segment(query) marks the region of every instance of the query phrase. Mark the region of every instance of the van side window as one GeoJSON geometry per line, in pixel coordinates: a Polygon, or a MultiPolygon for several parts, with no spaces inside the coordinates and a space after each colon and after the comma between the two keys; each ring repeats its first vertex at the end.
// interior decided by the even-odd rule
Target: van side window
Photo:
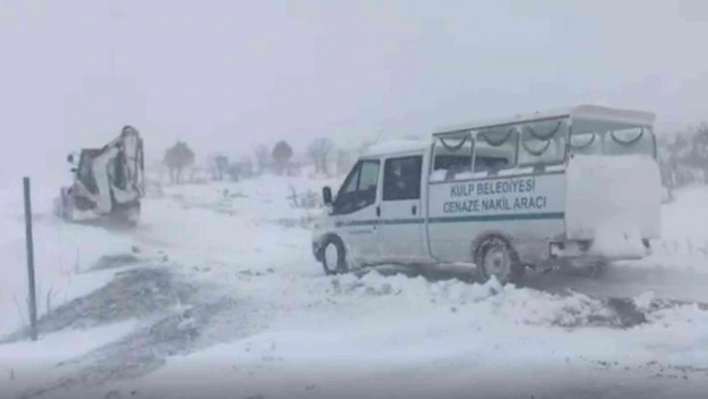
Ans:
{"type": "Polygon", "coordinates": [[[601,134],[592,132],[583,132],[579,133],[573,132],[570,136],[570,151],[575,154],[591,155],[602,154],[603,141],[603,137],[601,134]]]}
{"type": "Polygon", "coordinates": [[[540,166],[561,163],[565,160],[566,142],[569,131],[569,125],[566,120],[562,119],[527,123],[519,126],[521,133],[519,152],[519,165],[540,166]]]}
{"type": "Polygon", "coordinates": [[[422,156],[411,156],[407,157],[393,158],[386,160],[384,170],[383,197],[383,201],[409,200],[420,199],[421,191],[422,156]]]}
{"type": "Polygon", "coordinates": [[[443,181],[468,178],[472,170],[473,149],[474,143],[469,132],[447,135],[437,138],[434,148],[433,159],[430,181],[443,181]]]}
{"type": "Polygon", "coordinates": [[[334,214],[347,214],[355,212],[375,203],[380,165],[380,161],[370,161],[368,160],[359,162],[350,173],[345,180],[338,194],[333,207],[334,214]]]}
{"type": "Polygon", "coordinates": [[[635,128],[622,128],[610,131],[605,134],[603,145],[603,152],[608,155],[644,154],[654,157],[654,139],[649,129],[637,127],[635,128]]]}
{"type": "Polygon", "coordinates": [[[478,132],[476,138],[474,173],[485,172],[493,174],[505,168],[510,168],[516,165],[517,157],[518,133],[515,127],[506,126],[502,127],[488,129],[478,132]]]}

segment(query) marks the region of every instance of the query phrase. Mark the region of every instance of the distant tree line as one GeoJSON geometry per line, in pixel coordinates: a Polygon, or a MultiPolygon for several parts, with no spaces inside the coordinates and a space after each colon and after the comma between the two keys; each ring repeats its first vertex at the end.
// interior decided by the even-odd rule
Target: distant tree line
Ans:
{"type": "Polygon", "coordinates": [[[708,122],[702,122],[696,127],[692,127],[674,135],[657,138],[662,181],[667,188],[671,189],[694,183],[701,183],[708,184],[708,122]]]}
{"type": "MultiPolygon", "coordinates": [[[[169,170],[169,176],[171,184],[181,184],[185,182],[185,170],[189,168],[194,175],[195,170],[200,169],[195,166],[195,152],[183,141],[179,141],[167,149],[163,157],[162,164],[169,170]]],[[[255,153],[259,172],[273,170],[281,174],[287,174],[293,154],[293,148],[285,141],[278,141],[270,151],[266,145],[257,146],[255,153]]],[[[247,176],[253,173],[252,164],[248,161],[233,162],[225,155],[220,153],[207,158],[207,168],[211,173],[211,180],[222,181],[228,178],[233,181],[238,180],[241,175],[247,176]]],[[[195,176],[190,176],[193,181],[195,176]]]]}
{"type": "Polygon", "coordinates": [[[252,171],[252,166],[249,161],[231,161],[228,156],[222,154],[218,154],[209,160],[209,169],[212,174],[212,180],[217,181],[224,181],[227,177],[232,181],[238,181],[241,176],[247,177],[251,175],[252,171]]]}
{"type": "Polygon", "coordinates": [[[330,138],[316,138],[310,145],[307,151],[315,166],[315,173],[328,175],[329,171],[328,164],[330,155],[334,148],[334,144],[330,138]]]}
{"type": "Polygon", "coordinates": [[[195,158],[195,153],[189,148],[185,142],[178,141],[175,145],[166,150],[163,161],[169,172],[171,184],[181,184],[183,180],[183,173],[184,169],[194,164],[195,158]]]}
{"type": "MultiPolygon", "coordinates": [[[[284,140],[280,140],[271,147],[267,145],[260,145],[255,148],[255,165],[248,161],[232,161],[226,154],[220,153],[209,155],[206,160],[207,178],[216,181],[222,181],[228,179],[235,181],[241,176],[248,176],[254,173],[254,165],[257,169],[257,173],[272,172],[281,175],[288,175],[296,172],[300,165],[293,161],[294,151],[290,143],[284,140]]],[[[352,161],[356,159],[357,151],[337,150],[332,139],[325,137],[321,137],[313,140],[307,148],[305,154],[312,163],[316,174],[331,176],[333,165],[336,169],[335,174],[347,173],[351,167],[352,161]]],[[[171,184],[182,184],[186,180],[195,181],[195,174],[204,169],[195,165],[196,156],[194,151],[184,141],[179,141],[166,150],[162,162],[169,172],[169,176],[171,184]],[[192,174],[184,173],[188,168],[192,174]]]]}

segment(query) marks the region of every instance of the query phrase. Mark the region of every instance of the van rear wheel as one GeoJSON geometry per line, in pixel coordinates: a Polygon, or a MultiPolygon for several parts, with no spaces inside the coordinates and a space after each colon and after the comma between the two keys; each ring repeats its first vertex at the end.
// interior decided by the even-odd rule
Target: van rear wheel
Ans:
{"type": "Polygon", "coordinates": [[[346,272],[348,268],[346,263],[344,246],[338,237],[330,237],[327,241],[322,250],[322,263],[325,274],[330,275],[346,272]]]}
{"type": "Polygon", "coordinates": [[[481,276],[483,281],[486,282],[493,276],[502,284],[510,283],[519,284],[523,279],[525,270],[524,265],[520,263],[518,256],[510,244],[505,240],[499,237],[487,237],[477,247],[475,254],[474,261],[481,276]]]}

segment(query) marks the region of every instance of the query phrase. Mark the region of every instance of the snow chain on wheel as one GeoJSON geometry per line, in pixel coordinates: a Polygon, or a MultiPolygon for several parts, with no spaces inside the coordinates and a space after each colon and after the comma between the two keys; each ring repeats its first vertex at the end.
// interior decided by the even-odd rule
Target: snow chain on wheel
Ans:
{"type": "Polygon", "coordinates": [[[480,242],[475,251],[474,262],[484,282],[489,280],[493,275],[502,284],[510,283],[517,284],[522,282],[525,270],[524,266],[519,260],[518,255],[512,247],[507,241],[499,237],[493,236],[484,239],[480,242]]]}
{"type": "Polygon", "coordinates": [[[322,263],[325,274],[330,275],[338,274],[347,272],[348,269],[345,256],[345,250],[342,242],[337,236],[327,238],[322,249],[322,263]]]}

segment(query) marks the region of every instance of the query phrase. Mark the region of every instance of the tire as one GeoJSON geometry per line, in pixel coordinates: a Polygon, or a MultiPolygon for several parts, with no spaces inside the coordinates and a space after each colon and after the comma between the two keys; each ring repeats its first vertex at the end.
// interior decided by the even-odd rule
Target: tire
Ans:
{"type": "Polygon", "coordinates": [[[322,254],[321,256],[323,268],[326,275],[333,275],[348,272],[348,267],[346,261],[345,249],[343,243],[338,237],[334,236],[327,239],[322,248],[322,254]]]}
{"type": "Polygon", "coordinates": [[[518,284],[522,282],[525,271],[525,267],[519,260],[517,253],[505,239],[496,236],[492,236],[484,239],[480,242],[475,251],[474,262],[483,282],[487,281],[493,276],[503,285],[507,283],[518,284]]]}

